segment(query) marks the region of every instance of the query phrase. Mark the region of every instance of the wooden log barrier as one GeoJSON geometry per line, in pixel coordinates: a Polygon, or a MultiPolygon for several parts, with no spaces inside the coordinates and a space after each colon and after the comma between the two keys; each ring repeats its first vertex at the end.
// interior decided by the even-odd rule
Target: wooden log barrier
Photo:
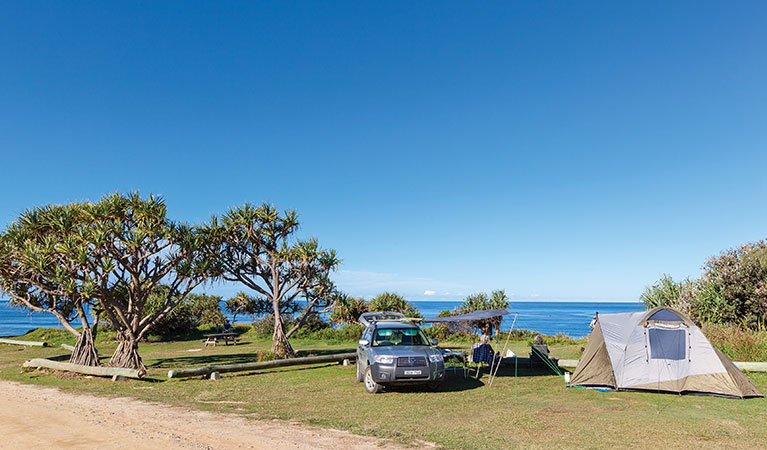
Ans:
{"type": "Polygon", "coordinates": [[[356,359],[356,352],[308,357],[302,357],[269,361],[243,363],[223,365],[215,365],[196,368],[182,369],[173,369],[168,372],[168,378],[173,378],[199,376],[209,375],[213,372],[224,373],[254,370],[299,365],[313,364],[335,362],[343,361],[345,359],[356,359]]]}
{"type": "Polygon", "coordinates": [[[111,377],[117,375],[125,377],[138,379],[144,377],[146,371],[141,371],[133,369],[109,367],[87,366],[63,362],[59,362],[41,358],[29,360],[23,363],[22,367],[35,368],[43,368],[66,371],[95,376],[111,377]]]}
{"type": "Polygon", "coordinates": [[[49,343],[44,342],[30,341],[16,340],[12,339],[0,338],[0,343],[30,346],[47,347],[49,343]]]}

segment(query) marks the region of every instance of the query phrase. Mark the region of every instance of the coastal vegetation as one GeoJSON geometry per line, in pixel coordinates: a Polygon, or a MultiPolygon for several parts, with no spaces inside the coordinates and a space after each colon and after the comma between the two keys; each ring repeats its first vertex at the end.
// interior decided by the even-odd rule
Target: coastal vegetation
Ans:
{"type": "MultiPolygon", "coordinates": [[[[447,448],[554,448],[569,447],[610,448],[630,446],[676,448],[681,446],[756,448],[767,440],[767,430],[763,425],[767,404],[763,399],[737,400],[709,397],[661,395],[649,393],[613,393],[567,388],[561,378],[544,368],[531,369],[525,365],[513,366],[503,366],[490,389],[485,375],[479,379],[464,378],[460,371],[450,372],[441,392],[433,393],[410,387],[390,390],[381,396],[369,396],[354,379],[354,365],[326,364],[293,368],[272,369],[227,376],[215,381],[197,379],[167,380],[167,373],[170,369],[271,359],[271,335],[259,339],[250,326],[237,325],[243,339],[237,346],[202,347],[198,338],[211,328],[204,325],[182,340],[142,343],[142,354],[148,372],[146,379],[117,382],[43,370],[18,370],[22,361],[35,357],[50,357],[62,351],[55,348],[19,348],[0,344],[0,378],[111,398],[128,397],[198,410],[227,413],[251,419],[279,419],[348,430],[360,434],[373,435],[415,445],[425,440],[447,448]],[[636,433],[637,427],[664,430],[664,434],[636,433]]],[[[318,355],[354,351],[355,341],[332,342],[295,336],[291,341],[299,356],[318,355]]],[[[39,329],[22,339],[72,343],[75,338],[62,330],[39,329]]],[[[583,343],[549,343],[554,358],[577,359],[583,343]]],[[[523,356],[529,351],[529,334],[512,335],[511,350],[523,356]]],[[[103,333],[95,342],[101,352],[108,355],[117,345],[103,333]]],[[[767,391],[767,374],[748,374],[759,389],[767,391]]],[[[453,349],[469,349],[471,343],[442,343],[453,349]]]]}
{"type": "Polygon", "coordinates": [[[745,244],[733,249],[728,249],[708,259],[704,264],[702,276],[696,280],[675,281],[668,275],[663,275],[657,283],[646,288],[640,298],[648,309],[658,306],[669,306],[677,308],[689,315],[699,324],[718,324],[751,329],[761,329],[767,326],[767,241],[761,241],[745,244]]]}
{"type": "Polygon", "coordinates": [[[101,363],[92,340],[101,320],[115,331],[120,343],[108,363],[113,366],[145,370],[138,349],[139,343],[151,334],[169,336],[201,324],[223,322],[224,318],[218,306],[220,298],[191,292],[206,281],[223,280],[238,282],[262,296],[254,299],[239,298],[228,305],[237,313],[270,313],[273,319],[273,352],[282,358],[294,355],[288,339],[315,316],[329,311],[337,292],[328,275],[340,262],[334,251],[320,249],[316,239],[300,240],[293,237],[299,225],[296,211],[281,212],[266,203],[256,207],[246,203],[203,226],[191,226],[168,218],[165,200],[151,195],[144,199],[137,192],[126,195],[115,193],[94,202],[73,203],[65,206],[48,205],[24,212],[0,237],[0,290],[16,305],[29,310],[52,314],[78,339],[71,363],[94,365],[101,363]],[[297,313],[299,318],[286,330],[286,318],[297,313]],[[81,322],[79,328],[72,323],[76,318],[81,322]]]}
{"type": "Polygon", "coordinates": [[[333,324],[360,324],[359,318],[364,312],[379,311],[388,311],[399,312],[410,318],[423,318],[418,309],[409,302],[400,294],[389,292],[384,292],[377,295],[367,302],[364,298],[357,298],[343,294],[336,297],[332,309],[329,319],[333,324]]]}

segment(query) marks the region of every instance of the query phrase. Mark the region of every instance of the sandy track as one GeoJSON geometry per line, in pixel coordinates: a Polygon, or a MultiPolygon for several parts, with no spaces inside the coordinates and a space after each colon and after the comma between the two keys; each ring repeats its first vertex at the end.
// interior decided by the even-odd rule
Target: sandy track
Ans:
{"type": "Polygon", "coordinates": [[[233,415],[186,410],[182,408],[162,406],[126,398],[113,399],[61,392],[57,389],[0,381],[0,448],[20,448],[149,449],[305,449],[315,448],[364,449],[399,448],[393,442],[355,435],[342,431],[281,421],[251,420],[233,415]]]}

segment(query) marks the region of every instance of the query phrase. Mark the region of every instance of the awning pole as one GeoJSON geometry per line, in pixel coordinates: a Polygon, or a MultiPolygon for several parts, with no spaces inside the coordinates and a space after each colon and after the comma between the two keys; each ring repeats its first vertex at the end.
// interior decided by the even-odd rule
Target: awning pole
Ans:
{"type": "Polygon", "coordinates": [[[491,366],[491,376],[489,380],[488,387],[491,387],[494,380],[497,374],[498,368],[499,370],[501,360],[507,348],[511,333],[512,333],[518,314],[519,313],[515,313],[515,316],[511,327],[507,335],[507,338],[504,346],[499,358],[498,364],[495,367],[495,372],[493,372],[491,366]]]}

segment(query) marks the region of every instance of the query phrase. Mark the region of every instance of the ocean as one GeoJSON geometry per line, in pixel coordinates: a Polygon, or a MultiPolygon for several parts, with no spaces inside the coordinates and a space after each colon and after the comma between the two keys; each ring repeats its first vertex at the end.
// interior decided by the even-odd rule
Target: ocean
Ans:
{"type": "MultiPolygon", "coordinates": [[[[589,325],[592,317],[598,312],[602,314],[607,313],[636,312],[644,309],[640,302],[554,302],[536,301],[534,302],[513,302],[508,309],[512,314],[505,316],[502,326],[502,330],[508,330],[512,324],[514,313],[518,313],[514,329],[523,328],[549,335],[560,333],[576,338],[585,337],[590,333],[589,325]]],[[[63,328],[52,315],[36,313],[30,314],[9,306],[6,300],[0,300],[0,336],[16,336],[24,334],[32,329],[42,327],[63,328]]],[[[417,307],[424,317],[434,317],[444,310],[451,310],[462,303],[458,300],[453,301],[411,301],[417,307]]]]}
{"type": "MultiPolygon", "coordinates": [[[[504,316],[501,329],[506,330],[510,329],[516,313],[515,329],[526,329],[549,335],[564,334],[574,338],[586,337],[591,331],[589,327],[591,320],[597,312],[601,314],[611,313],[638,312],[644,310],[643,304],[639,302],[603,302],[533,301],[523,302],[511,302],[507,309],[511,314],[504,316]]],[[[425,317],[434,317],[444,310],[452,310],[463,302],[457,299],[456,301],[411,301],[425,317]]]]}

